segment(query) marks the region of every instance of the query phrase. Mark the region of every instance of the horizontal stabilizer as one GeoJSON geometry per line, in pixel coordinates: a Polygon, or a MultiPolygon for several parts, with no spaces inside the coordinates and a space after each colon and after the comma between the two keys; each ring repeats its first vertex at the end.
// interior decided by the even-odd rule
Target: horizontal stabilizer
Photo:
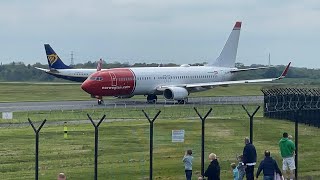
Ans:
{"type": "Polygon", "coordinates": [[[36,67],[35,66],[36,69],[49,73],[58,73],[59,71],[55,69],[47,69],[36,67]]]}

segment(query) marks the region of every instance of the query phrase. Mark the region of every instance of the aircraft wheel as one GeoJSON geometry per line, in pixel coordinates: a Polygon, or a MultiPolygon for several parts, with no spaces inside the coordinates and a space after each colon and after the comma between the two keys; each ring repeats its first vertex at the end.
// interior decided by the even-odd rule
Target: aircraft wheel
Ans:
{"type": "Polygon", "coordinates": [[[157,96],[153,94],[151,94],[147,96],[147,103],[154,104],[157,102],[157,96]]]}
{"type": "Polygon", "coordinates": [[[101,105],[103,102],[103,100],[99,99],[98,100],[98,105],[101,105]]]}

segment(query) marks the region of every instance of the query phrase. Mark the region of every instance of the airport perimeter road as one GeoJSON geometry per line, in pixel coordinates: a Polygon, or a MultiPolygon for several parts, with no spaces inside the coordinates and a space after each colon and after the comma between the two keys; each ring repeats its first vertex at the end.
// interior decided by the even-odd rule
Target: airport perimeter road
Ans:
{"type": "MultiPolygon", "coordinates": [[[[158,100],[156,105],[152,104],[148,104],[143,100],[125,99],[127,100],[115,99],[113,100],[107,100],[104,105],[97,105],[97,101],[93,100],[89,101],[62,101],[40,102],[26,102],[4,103],[0,103],[0,112],[5,112],[28,111],[34,111],[57,110],[66,110],[87,109],[101,108],[136,107],[146,107],[170,105],[177,105],[176,102],[170,101],[166,101],[162,99],[158,100]]],[[[263,103],[263,96],[225,96],[223,97],[193,97],[188,99],[188,104],[200,105],[221,104],[256,104],[263,103]]]]}

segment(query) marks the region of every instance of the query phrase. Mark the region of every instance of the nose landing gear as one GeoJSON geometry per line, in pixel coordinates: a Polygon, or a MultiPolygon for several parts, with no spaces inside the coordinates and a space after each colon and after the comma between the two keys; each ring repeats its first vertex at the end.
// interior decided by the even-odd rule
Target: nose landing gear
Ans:
{"type": "Polygon", "coordinates": [[[98,105],[102,105],[103,104],[103,100],[102,99],[98,99],[98,105]]]}
{"type": "Polygon", "coordinates": [[[102,96],[94,96],[92,97],[97,98],[98,105],[102,105],[104,102],[102,96]]]}

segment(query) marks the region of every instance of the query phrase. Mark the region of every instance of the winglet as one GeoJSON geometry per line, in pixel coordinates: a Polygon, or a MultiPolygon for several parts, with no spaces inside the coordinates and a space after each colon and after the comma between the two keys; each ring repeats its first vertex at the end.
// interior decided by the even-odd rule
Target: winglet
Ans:
{"type": "Polygon", "coordinates": [[[280,79],[284,78],[287,74],[291,63],[290,61],[289,63],[284,70],[279,78],[280,79]]]}

